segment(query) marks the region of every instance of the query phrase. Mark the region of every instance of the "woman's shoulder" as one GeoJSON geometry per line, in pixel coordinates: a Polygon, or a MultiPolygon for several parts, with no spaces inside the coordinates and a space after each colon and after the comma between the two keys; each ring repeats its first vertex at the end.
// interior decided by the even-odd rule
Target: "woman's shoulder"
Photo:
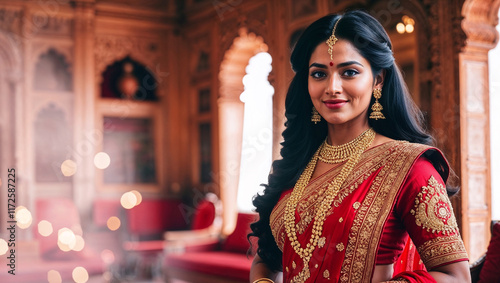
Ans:
{"type": "Polygon", "coordinates": [[[389,148],[389,155],[392,155],[392,161],[395,162],[398,160],[410,166],[409,169],[420,167],[425,163],[434,168],[439,174],[443,180],[447,180],[449,173],[449,165],[442,151],[435,147],[429,145],[407,142],[409,141],[392,140],[382,145],[382,147],[389,148]]]}

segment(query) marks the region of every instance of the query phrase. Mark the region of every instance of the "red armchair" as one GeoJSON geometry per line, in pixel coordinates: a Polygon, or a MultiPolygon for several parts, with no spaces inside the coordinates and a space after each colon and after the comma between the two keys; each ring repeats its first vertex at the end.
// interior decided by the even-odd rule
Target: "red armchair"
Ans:
{"type": "MultiPolygon", "coordinates": [[[[253,256],[247,256],[247,252],[250,246],[246,237],[250,230],[250,224],[255,221],[257,215],[253,213],[239,213],[235,230],[226,238],[221,240],[217,239],[211,241],[199,241],[195,244],[191,244],[187,245],[182,253],[171,253],[166,255],[163,264],[166,282],[170,282],[174,278],[192,282],[206,283],[217,282],[235,283],[248,282],[251,264],[253,256]]],[[[256,248],[256,242],[252,246],[256,248]]]]}

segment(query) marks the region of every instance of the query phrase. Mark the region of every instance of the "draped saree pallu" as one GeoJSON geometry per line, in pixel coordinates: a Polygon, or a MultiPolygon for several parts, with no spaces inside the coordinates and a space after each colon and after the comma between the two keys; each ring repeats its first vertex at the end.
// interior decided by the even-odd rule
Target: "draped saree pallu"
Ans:
{"type": "MultiPolygon", "coordinates": [[[[408,223],[404,224],[416,246],[426,266],[434,267],[453,262],[468,260],[445,189],[434,179],[433,174],[440,180],[448,177],[440,175],[433,167],[427,178],[429,182],[420,186],[420,192],[413,194],[402,193],[407,176],[416,162],[423,153],[430,150],[445,163],[444,159],[437,149],[428,146],[399,141],[394,141],[374,147],[366,151],[345,181],[327,213],[322,233],[309,261],[305,261],[295,252],[285,231],[284,215],[287,202],[290,197],[291,189],[284,192],[271,214],[270,226],[277,244],[283,253],[283,266],[284,282],[371,282],[374,265],[378,264],[377,253],[382,238],[384,227],[397,202],[401,202],[412,219],[413,227],[407,228],[408,223]],[[411,199],[401,201],[401,195],[408,195],[411,199]]],[[[303,248],[310,241],[315,212],[325,195],[328,185],[341,171],[342,164],[309,182],[299,201],[295,213],[296,235],[303,248]]],[[[430,278],[428,274],[419,279],[412,281],[411,276],[418,276],[418,272],[407,276],[403,273],[395,278],[401,282],[420,282],[423,277],[430,278]]]]}

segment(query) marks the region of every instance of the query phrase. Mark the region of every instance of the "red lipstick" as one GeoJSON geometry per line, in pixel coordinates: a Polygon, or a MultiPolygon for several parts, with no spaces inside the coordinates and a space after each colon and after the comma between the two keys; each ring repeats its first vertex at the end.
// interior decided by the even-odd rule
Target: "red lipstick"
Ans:
{"type": "Polygon", "coordinates": [[[332,100],[328,100],[324,101],[324,104],[330,109],[338,109],[345,105],[348,101],[343,99],[330,99],[332,100]]]}

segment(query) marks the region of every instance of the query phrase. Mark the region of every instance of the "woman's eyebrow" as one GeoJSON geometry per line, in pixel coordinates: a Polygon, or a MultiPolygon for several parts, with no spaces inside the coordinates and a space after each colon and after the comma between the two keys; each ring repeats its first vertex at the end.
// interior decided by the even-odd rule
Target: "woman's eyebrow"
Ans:
{"type": "MultiPolygon", "coordinates": [[[[356,65],[360,65],[358,66],[364,67],[360,62],[356,61],[352,60],[354,61],[349,61],[341,63],[340,63],[336,66],[339,67],[339,68],[355,64],[356,65]]],[[[308,67],[310,68],[314,67],[323,68],[327,68],[327,66],[323,64],[317,63],[313,63],[308,67]]]]}
{"type": "Polygon", "coordinates": [[[336,66],[340,68],[341,67],[343,67],[355,64],[356,65],[360,65],[358,66],[364,67],[360,62],[356,61],[349,61],[341,63],[340,63],[336,66]]]}
{"type": "Polygon", "coordinates": [[[310,68],[314,67],[323,68],[327,68],[327,66],[323,64],[317,63],[313,63],[308,67],[310,68]]]}

